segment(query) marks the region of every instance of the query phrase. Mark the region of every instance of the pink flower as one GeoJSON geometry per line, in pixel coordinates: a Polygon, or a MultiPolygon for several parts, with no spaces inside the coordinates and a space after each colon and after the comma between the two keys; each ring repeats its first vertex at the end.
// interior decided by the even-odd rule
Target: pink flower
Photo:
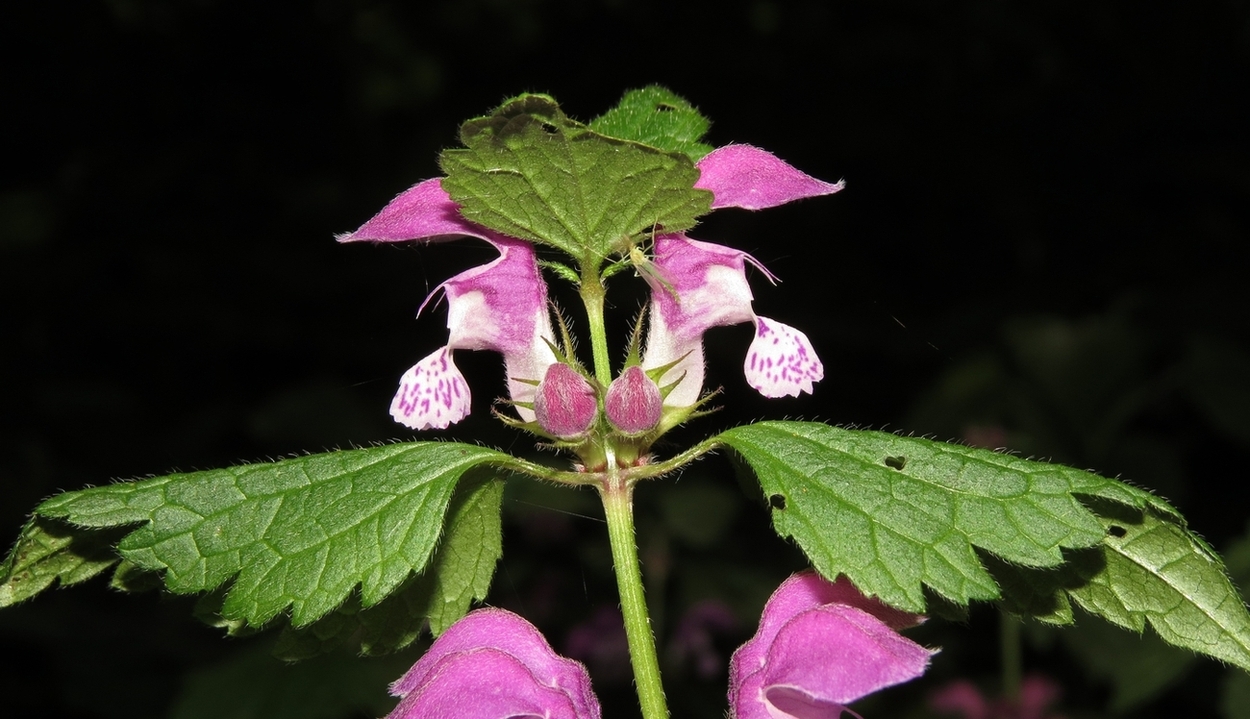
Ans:
{"type": "Polygon", "coordinates": [[[893,609],[864,596],[844,577],[832,584],[810,570],[790,577],[781,585],[766,604],[757,634],[732,655],[729,698],[734,719],[835,719],[841,716],[846,704],[878,690],[921,676],[933,652],[899,635],[895,630],[919,624],[923,617],[893,609]]]}
{"type": "MultiPolygon", "coordinates": [[[[668,406],[689,407],[699,400],[704,376],[703,334],[712,327],[753,322],[757,332],[743,365],[748,383],[766,397],[796,396],[802,392],[812,393],[814,382],[823,379],[823,367],[805,333],[778,321],[755,315],[751,304],[753,297],[745,275],[747,262],[762,271],[769,280],[776,280],[761,264],[747,253],[720,245],[696,241],[679,233],[655,238],[654,261],[657,278],[652,279],[652,312],[643,367],[653,369],[677,362],[665,377],[682,379],[666,398],[668,406]]],[[[695,187],[714,192],[712,208],[733,207],[755,210],[783,204],[798,199],[841,191],[843,183],[827,183],[808,176],[763,150],[745,145],[729,145],[709,153],[696,164],[702,174],[695,187]]]]}
{"type": "MultiPolygon", "coordinates": [[[[339,242],[374,241],[436,240],[457,236],[477,237],[491,243],[501,254],[496,260],[453,276],[434,290],[421,306],[421,310],[441,289],[447,297],[449,341],[404,373],[390,409],[395,420],[413,429],[445,428],[470,414],[471,394],[463,376],[453,362],[452,349],[491,350],[504,356],[510,396],[515,403],[532,403],[536,384],[555,360],[549,344],[553,336],[547,308],[547,290],[538,267],[532,243],[498,233],[465,220],[436,177],[420,183],[402,193],[356,231],[338,236],[339,242]]],[[[525,422],[535,419],[532,411],[518,405],[517,412],[525,422]]]]}
{"type": "Polygon", "coordinates": [[[600,707],[584,665],[556,654],[535,627],[517,615],[502,609],[482,609],[469,613],[437,639],[423,657],[390,688],[392,694],[403,698],[386,719],[450,719],[454,718],[505,719],[522,716],[546,717],[550,719],[600,719],[600,707]]]}

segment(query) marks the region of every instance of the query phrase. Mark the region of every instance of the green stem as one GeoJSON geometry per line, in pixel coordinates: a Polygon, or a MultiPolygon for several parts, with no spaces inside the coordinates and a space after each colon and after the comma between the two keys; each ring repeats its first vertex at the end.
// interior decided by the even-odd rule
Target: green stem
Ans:
{"type": "Polygon", "coordinates": [[[605,387],[611,382],[611,370],[604,317],[606,290],[595,263],[584,263],[580,286],[580,293],[586,310],[590,333],[595,375],[596,379],[605,387]]]}
{"type": "Polygon", "coordinates": [[[1006,612],[1000,610],[1000,639],[1002,682],[1002,689],[1004,697],[1014,704],[1019,701],[1022,677],[1021,622],[1006,612]]]}
{"type": "Polygon", "coordinates": [[[633,521],[632,487],[630,483],[611,477],[600,488],[606,518],[625,627],[643,719],[668,719],[669,715],[662,686],[657,654],[644,594],[633,521]]]}

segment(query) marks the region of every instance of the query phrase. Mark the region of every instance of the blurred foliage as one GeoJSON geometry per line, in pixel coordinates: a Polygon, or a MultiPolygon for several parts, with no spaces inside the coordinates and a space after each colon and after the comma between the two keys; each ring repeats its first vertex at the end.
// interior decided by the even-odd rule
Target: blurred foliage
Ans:
{"type": "MultiPolygon", "coordinates": [[[[443,315],[411,318],[426,293],[445,277],[490,257],[487,247],[335,247],[331,235],[357,226],[403,188],[438,173],[436,159],[463,121],[522,91],[552,92],[581,121],[610,106],[624,90],[660,82],[713,118],[710,143],[751,142],[848,189],[827,204],[712,216],[692,234],[750,251],[786,281],[758,294],[757,310],[805,330],[826,362],[827,378],[810,399],[775,401],[754,397],[739,371],[746,327],[709,335],[709,382],[725,387],[723,412],[686,430],[698,437],[743,420],[800,416],[937,434],[1094,468],[1161,490],[1217,548],[1230,547],[1245,532],[1247,413],[1246,249],[1250,154],[1246,137],[1250,7],[1220,0],[1157,7],[1125,2],[826,3],[818,0],[663,3],[632,0],[443,0],[405,4],[374,0],[249,4],[219,0],[93,0],[69,5],[21,4],[0,24],[6,155],[0,187],[0,282],[3,390],[0,523],[14,537],[40,498],[91,483],[407,436],[384,413],[399,373],[442,341],[443,315]]],[[[0,613],[0,646],[24,662],[0,679],[11,712],[46,717],[162,717],[189,701],[190,677],[263,653],[193,622],[186,599],[117,596],[97,580],[0,613]],[[145,689],[114,696],[142,674],[145,689]]],[[[725,655],[750,634],[769,591],[803,560],[768,530],[766,511],[735,495],[729,466],[714,457],[680,478],[639,492],[640,539],[662,647],[692,606],[719,597],[740,623],[712,641],[725,655]]],[[[505,499],[505,550],[490,602],[518,610],[543,627],[557,649],[573,627],[614,602],[606,538],[591,494],[509,485],[505,499]]],[[[1060,633],[1029,645],[1025,664],[1063,683],[1065,716],[1099,716],[1115,701],[1136,717],[1215,715],[1218,703],[1243,713],[1250,687],[1242,674],[1192,669],[1129,709],[1127,688],[1093,674],[1060,633]]],[[[958,675],[997,688],[996,618],[975,607],[965,626],[933,620],[915,636],[944,650],[927,679],[858,704],[864,716],[925,716],[925,692],[958,675]]],[[[528,450],[483,411],[503,387],[497,357],[461,352],[479,406],[451,435],[521,452],[528,450]]],[[[722,716],[725,681],[669,666],[674,716],[722,716]]],[[[375,715],[386,707],[344,700],[360,690],[378,697],[382,679],[361,676],[326,706],[375,715]]],[[[629,687],[595,679],[609,716],[637,716],[629,687]]],[[[615,303],[624,328],[639,301],[623,293],[615,303]]]]}

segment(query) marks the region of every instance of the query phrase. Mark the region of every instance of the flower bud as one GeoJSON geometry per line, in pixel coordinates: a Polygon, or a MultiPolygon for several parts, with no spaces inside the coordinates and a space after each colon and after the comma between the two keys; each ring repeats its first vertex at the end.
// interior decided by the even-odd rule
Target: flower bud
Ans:
{"type": "Polygon", "coordinates": [[[605,397],[605,411],[610,422],[614,428],[626,435],[635,435],[644,433],[656,427],[661,419],[662,409],[662,398],[659,386],[637,365],[628,368],[610,384],[605,397]]]}
{"type": "Polygon", "coordinates": [[[539,425],[543,430],[560,439],[575,439],[584,434],[593,424],[597,411],[597,404],[595,391],[583,376],[567,364],[557,362],[549,367],[544,378],[538,386],[534,402],[534,411],[539,425]]]}

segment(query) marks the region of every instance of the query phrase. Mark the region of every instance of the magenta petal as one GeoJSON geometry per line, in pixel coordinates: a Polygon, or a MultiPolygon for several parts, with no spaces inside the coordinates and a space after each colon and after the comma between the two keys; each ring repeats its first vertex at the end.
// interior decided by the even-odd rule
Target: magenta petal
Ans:
{"type": "MultiPolygon", "coordinates": [[[[440,636],[421,659],[402,677],[391,685],[391,694],[408,697],[436,680],[442,663],[447,657],[482,648],[490,648],[506,654],[521,663],[539,684],[561,691],[568,696],[578,719],[597,719],[600,715],[600,707],[591,689],[590,680],[584,666],[577,662],[557,655],[534,626],[516,614],[500,609],[481,609],[469,613],[440,636]]],[[[393,713],[392,719],[419,716],[393,713]]]]}
{"type": "Polygon", "coordinates": [[[789,716],[801,719],[834,718],[841,716],[845,704],[882,688],[914,678],[924,672],[932,652],[897,634],[893,627],[914,625],[923,618],[893,609],[860,594],[849,581],[828,582],[811,571],[792,576],[778,588],[765,607],[757,634],[735,652],[730,665],[730,701],[735,719],[778,719],[789,716]]]}
{"type": "Polygon", "coordinates": [[[466,220],[459,214],[459,207],[441,187],[441,178],[433,178],[419,183],[398,195],[370,220],[353,232],[337,235],[338,242],[367,241],[402,241],[452,235],[464,235],[488,239],[499,237],[496,233],[466,220]]]}
{"type": "Polygon", "coordinates": [[[892,628],[899,629],[915,626],[923,622],[925,617],[892,608],[875,599],[866,597],[844,576],[840,576],[836,582],[829,582],[814,571],[808,570],[791,576],[777,588],[765,606],[757,634],[738,651],[743,654],[753,645],[761,647],[760,658],[765,647],[772,643],[777,633],[783,625],[799,613],[827,604],[842,604],[854,607],[870,614],[892,628]]]}
{"type": "Polygon", "coordinates": [[[513,719],[524,717],[539,719],[586,719],[586,715],[579,714],[570,697],[560,690],[542,684],[526,666],[513,655],[491,648],[478,648],[447,655],[440,660],[419,690],[408,694],[389,715],[387,719],[513,719]]]}
{"type": "Polygon", "coordinates": [[[844,182],[828,183],[809,176],[764,150],[747,145],[729,145],[714,150],[696,163],[702,175],[694,187],[712,191],[715,196],[711,208],[735,207],[756,210],[780,205],[802,198],[831,194],[844,188],[844,182]]]}
{"type": "Polygon", "coordinates": [[[769,650],[763,677],[766,692],[769,686],[791,686],[800,688],[812,696],[840,704],[848,703],[881,689],[919,677],[927,667],[932,652],[895,632],[881,621],[862,611],[845,605],[831,604],[801,613],[782,628],[769,650]]]}

